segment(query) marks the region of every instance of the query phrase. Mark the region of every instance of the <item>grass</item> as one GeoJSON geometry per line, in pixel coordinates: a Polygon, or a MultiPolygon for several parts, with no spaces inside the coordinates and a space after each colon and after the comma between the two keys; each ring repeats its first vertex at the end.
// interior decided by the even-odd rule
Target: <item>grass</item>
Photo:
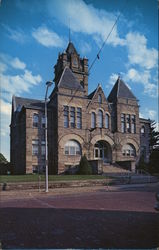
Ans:
{"type": "MultiPolygon", "coordinates": [[[[96,175],[49,175],[49,181],[64,181],[81,180],[87,180],[104,179],[108,178],[106,176],[96,175]]],[[[8,183],[15,182],[37,182],[39,179],[39,175],[37,174],[30,174],[26,175],[4,175],[0,176],[0,183],[4,183],[4,182],[8,183]]],[[[41,181],[45,181],[45,175],[40,175],[40,179],[41,181]]]]}

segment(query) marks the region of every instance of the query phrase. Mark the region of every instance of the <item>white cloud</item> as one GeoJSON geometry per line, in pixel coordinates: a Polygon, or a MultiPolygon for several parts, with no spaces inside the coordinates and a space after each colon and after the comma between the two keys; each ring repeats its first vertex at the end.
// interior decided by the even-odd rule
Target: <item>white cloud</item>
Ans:
{"type": "Polygon", "coordinates": [[[11,104],[7,102],[3,101],[5,100],[0,99],[0,110],[2,114],[9,115],[10,117],[11,113],[11,104]]]}
{"type": "MultiPolygon", "coordinates": [[[[90,4],[87,5],[83,0],[68,0],[66,1],[60,0],[56,1],[48,1],[48,9],[51,15],[55,17],[61,22],[68,27],[69,27],[69,19],[70,21],[71,30],[75,32],[81,32],[90,35],[92,35],[97,38],[97,37],[103,41],[104,41],[111,29],[115,21],[117,16],[111,13],[109,13],[104,10],[95,8],[90,4]]],[[[125,40],[119,37],[117,26],[115,26],[113,31],[107,42],[108,43],[114,45],[114,46],[119,45],[125,45],[125,40]]]]}
{"type": "Polygon", "coordinates": [[[3,96],[9,100],[11,100],[12,95],[14,94],[19,95],[24,92],[29,92],[31,88],[35,85],[39,84],[42,80],[41,76],[39,74],[37,75],[33,75],[33,73],[26,68],[26,64],[16,57],[17,58],[12,58],[11,56],[4,54],[0,54],[0,58],[2,62],[3,68],[4,69],[0,72],[1,82],[1,89],[3,96]],[[21,73],[12,75],[7,73],[7,69],[12,68],[21,69],[21,73]]]}
{"type": "Polygon", "coordinates": [[[50,30],[45,26],[41,26],[39,27],[32,32],[32,36],[41,44],[46,47],[63,47],[64,45],[64,40],[57,35],[54,31],[50,30]]]}
{"type": "Polygon", "coordinates": [[[28,42],[28,38],[22,29],[18,28],[19,29],[13,29],[8,26],[9,25],[1,24],[3,28],[7,31],[7,35],[10,39],[15,41],[21,44],[24,44],[27,40],[28,42]]]}
{"type": "Polygon", "coordinates": [[[23,62],[19,60],[20,59],[16,57],[16,58],[13,59],[10,63],[13,68],[20,69],[25,69],[26,68],[26,64],[23,62]]]}
{"type": "Polygon", "coordinates": [[[114,85],[117,80],[119,76],[120,75],[114,73],[110,76],[108,84],[113,85],[114,85]]]}
{"type": "Polygon", "coordinates": [[[147,46],[147,40],[145,36],[137,32],[131,32],[126,35],[126,39],[127,43],[126,43],[128,50],[128,55],[129,63],[134,65],[138,65],[146,69],[151,69],[157,66],[158,54],[157,50],[153,48],[149,49],[147,46]]]}
{"type": "Polygon", "coordinates": [[[124,75],[123,79],[129,82],[129,81],[133,82],[131,83],[142,84],[144,88],[144,93],[150,96],[151,97],[157,97],[158,95],[157,81],[156,83],[155,80],[152,84],[152,78],[150,70],[145,70],[137,71],[136,69],[132,68],[131,67],[125,75],[124,75]]]}
{"type": "Polygon", "coordinates": [[[157,112],[154,110],[147,109],[145,110],[146,112],[148,117],[153,120],[154,119],[155,119],[157,112]]]}
{"type": "Polygon", "coordinates": [[[86,54],[90,53],[92,48],[91,49],[91,45],[86,42],[80,42],[79,48],[80,47],[81,54],[85,56],[86,54]]]}

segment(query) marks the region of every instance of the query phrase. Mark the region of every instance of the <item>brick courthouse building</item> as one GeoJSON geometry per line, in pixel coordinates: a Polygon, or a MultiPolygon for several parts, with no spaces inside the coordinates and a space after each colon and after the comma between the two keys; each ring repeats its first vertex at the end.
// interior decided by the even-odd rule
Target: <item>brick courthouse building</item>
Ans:
{"type": "MultiPolygon", "coordinates": [[[[134,171],[136,162],[138,161],[141,153],[145,156],[146,162],[149,157],[149,126],[150,124],[148,120],[139,118],[139,107],[137,99],[123,81],[119,77],[107,98],[99,84],[95,90],[88,95],[88,58],[80,58],[73,44],[70,41],[65,52],[59,54],[57,62],[54,67],[55,71],[55,79],[54,77],[55,86],[50,96],[50,100],[48,103],[48,148],[49,170],[49,174],[59,174],[74,166],[79,164],[81,156],[85,154],[90,163],[98,165],[98,162],[105,164],[112,164],[117,163],[134,171]]],[[[45,170],[45,130],[44,101],[29,99],[13,96],[12,105],[11,130],[11,161],[14,167],[15,173],[20,174],[36,172],[45,170]]]]}

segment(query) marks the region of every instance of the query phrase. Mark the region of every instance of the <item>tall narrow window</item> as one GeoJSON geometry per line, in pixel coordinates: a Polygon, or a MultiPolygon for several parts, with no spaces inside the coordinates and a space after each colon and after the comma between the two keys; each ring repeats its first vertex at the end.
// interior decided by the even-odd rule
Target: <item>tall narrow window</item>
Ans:
{"type": "Polygon", "coordinates": [[[71,107],[70,110],[70,122],[71,128],[75,128],[75,107],[71,107]]]}
{"type": "Polygon", "coordinates": [[[130,121],[130,115],[128,113],[126,116],[126,128],[127,132],[131,133],[129,132],[131,132],[130,121]]]}
{"type": "Polygon", "coordinates": [[[91,128],[95,128],[96,126],[96,116],[95,112],[92,112],[91,115],[91,128]]]}
{"type": "Polygon", "coordinates": [[[135,115],[131,115],[131,133],[136,133],[136,119],[135,115]]]}
{"type": "Polygon", "coordinates": [[[98,96],[98,101],[101,105],[102,101],[102,97],[100,93],[98,96]]]}
{"type": "Polygon", "coordinates": [[[38,152],[39,140],[38,139],[34,139],[33,141],[32,139],[32,155],[38,155],[39,151],[38,152]]]}
{"type": "Polygon", "coordinates": [[[33,127],[38,127],[39,119],[39,115],[34,113],[33,116],[33,127]]]}
{"type": "Polygon", "coordinates": [[[45,116],[43,116],[41,122],[42,129],[43,128],[45,128],[45,116]]]}
{"type": "Polygon", "coordinates": [[[42,141],[41,144],[41,154],[44,158],[45,154],[45,149],[46,149],[45,145],[45,141],[42,141]]]}
{"type": "Polygon", "coordinates": [[[68,106],[64,106],[64,127],[67,128],[69,127],[69,107],[68,106]]]}
{"type": "Polygon", "coordinates": [[[82,128],[82,109],[81,108],[77,108],[77,128],[80,129],[82,128]]]}
{"type": "Polygon", "coordinates": [[[100,109],[98,112],[98,124],[99,128],[102,128],[103,126],[103,113],[100,109]]]}
{"type": "Polygon", "coordinates": [[[107,113],[105,116],[105,127],[108,128],[109,128],[109,115],[107,113]]]}
{"type": "Polygon", "coordinates": [[[125,133],[125,114],[121,114],[121,132],[124,133],[125,133]]]}

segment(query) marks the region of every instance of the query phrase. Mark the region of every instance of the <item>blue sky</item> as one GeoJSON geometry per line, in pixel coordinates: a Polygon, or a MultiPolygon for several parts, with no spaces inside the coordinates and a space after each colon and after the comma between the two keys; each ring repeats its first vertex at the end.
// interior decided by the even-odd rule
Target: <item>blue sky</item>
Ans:
{"type": "Polygon", "coordinates": [[[100,55],[100,60],[97,60],[90,72],[89,81],[89,92],[93,91],[100,82],[107,98],[119,74],[139,100],[140,112],[141,117],[153,119],[158,123],[158,77],[157,73],[158,67],[158,31],[157,0],[69,0],[2,0],[0,7],[0,57],[1,93],[0,97],[1,105],[1,147],[0,151],[9,159],[9,130],[12,95],[38,99],[43,99],[45,92],[45,82],[54,78],[53,66],[55,65],[58,54],[66,49],[68,43],[69,21],[71,29],[71,40],[82,57],[86,56],[89,60],[89,65],[92,63],[108,33],[109,33],[118,15],[120,14],[120,18],[111,35],[105,45],[100,55]]]}

